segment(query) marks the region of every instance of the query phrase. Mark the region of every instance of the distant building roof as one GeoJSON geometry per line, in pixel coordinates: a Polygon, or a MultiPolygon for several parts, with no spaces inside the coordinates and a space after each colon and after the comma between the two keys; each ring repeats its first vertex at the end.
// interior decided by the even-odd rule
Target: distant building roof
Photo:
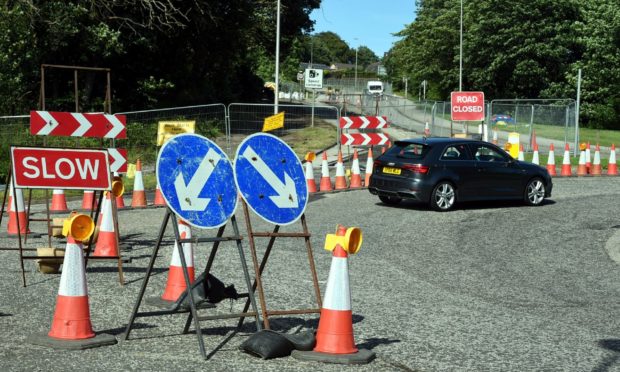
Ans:
{"type": "Polygon", "coordinates": [[[299,66],[300,70],[304,70],[310,68],[326,70],[330,70],[330,66],[324,65],[326,64],[314,63],[313,64],[307,63],[300,63],[299,66]]]}
{"type": "Polygon", "coordinates": [[[354,64],[342,63],[333,63],[330,67],[331,70],[343,70],[354,69],[355,67],[355,65],[354,64]]]}

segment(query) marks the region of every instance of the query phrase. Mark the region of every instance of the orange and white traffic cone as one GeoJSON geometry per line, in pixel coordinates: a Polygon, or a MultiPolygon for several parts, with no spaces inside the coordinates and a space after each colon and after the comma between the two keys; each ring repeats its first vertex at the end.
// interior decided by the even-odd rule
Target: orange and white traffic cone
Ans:
{"type": "Polygon", "coordinates": [[[117,257],[119,252],[118,246],[118,242],[114,224],[113,215],[112,204],[110,193],[106,191],[106,197],[103,202],[100,220],[99,231],[93,256],[100,257],[117,257]]]}
{"type": "Polygon", "coordinates": [[[321,310],[318,328],[316,334],[316,344],[313,351],[293,351],[293,357],[298,359],[348,364],[354,364],[367,363],[374,359],[374,352],[357,348],[354,341],[350,290],[349,281],[348,254],[354,254],[358,251],[362,241],[361,233],[358,229],[352,228],[346,229],[342,226],[338,226],[336,235],[328,234],[325,244],[325,250],[332,250],[332,259],[328,279],[321,310]]]}
{"type": "Polygon", "coordinates": [[[571,176],[572,174],[570,159],[570,149],[568,143],[565,144],[565,149],[564,153],[560,176],[571,176]]]}
{"type": "Polygon", "coordinates": [[[350,188],[358,188],[362,187],[361,177],[359,164],[358,153],[356,148],[354,152],[352,164],[351,169],[351,173],[350,188]]]}
{"type": "Polygon", "coordinates": [[[425,137],[429,137],[430,136],[430,132],[429,123],[427,122],[425,122],[424,135],[425,137]]]}
{"type": "Polygon", "coordinates": [[[612,144],[609,158],[608,163],[607,175],[618,175],[616,160],[615,144],[612,144]]]}
{"type": "Polygon", "coordinates": [[[306,161],[305,166],[305,176],[307,184],[308,191],[309,193],[313,193],[317,192],[317,187],[316,182],[314,177],[312,161],[306,161]]]}
{"type": "Polygon", "coordinates": [[[97,207],[97,202],[94,197],[94,191],[92,190],[84,190],[83,198],[82,203],[82,209],[85,210],[95,210],[97,207]]]}
{"type": "MultiPolygon", "coordinates": [[[[179,297],[187,288],[182,267],[178,246],[178,242],[176,242],[172,252],[172,256],[168,274],[167,284],[161,299],[167,301],[175,302],[179,297]]],[[[195,277],[193,247],[193,243],[183,243],[182,248],[189,276],[190,282],[194,283],[195,277]]],[[[179,234],[181,239],[189,239],[192,237],[191,232],[191,228],[188,223],[180,219],[179,218],[178,224],[179,234]]]]}
{"type": "Polygon", "coordinates": [[[131,208],[143,208],[147,206],[147,202],[144,187],[142,173],[142,167],[140,159],[138,159],[136,165],[136,169],[134,179],[134,186],[133,190],[131,208]]]}
{"type": "Polygon", "coordinates": [[[493,130],[492,139],[492,143],[496,145],[498,144],[498,138],[497,131],[493,130]]]}
{"type": "Polygon", "coordinates": [[[534,142],[533,149],[532,163],[538,165],[540,164],[539,157],[539,151],[538,144],[534,142]]]}
{"type": "Polygon", "coordinates": [[[340,190],[347,189],[347,184],[342,156],[342,153],[339,149],[338,155],[338,159],[336,165],[335,185],[334,189],[336,190],[340,190]]]}
{"type": "Polygon", "coordinates": [[[154,200],[153,205],[156,206],[165,206],[166,204],[158,184],[157,184],[155,192],[154,200]]]}
{"type": "Polygon", "coordinates": [[[595,149],[594,155],[594,159],[592,164],[592,168],[590,170],[590,174],[596,176],[600,176],[602,173],[600,158],[600,148],[598,143],[597,142],[595,149]]]}
{"type": "Polygon", "coordinates": [[[586,157],[585,150],[581,150],[580,153],[579,161],[577,171],[577,176],[583,176],[587,175],[586,161],[586,157]]]}
{"type": "Polygon", "coordinates": [[[585,154],[585,160],[586,172],[587,174],[591,173],[591,165],[592,167],[591,160],[591,152],[590,143],[588,142],[586,147],[585,154]]]}
{"type": "Polygon", "coordinates": [[[321,168],[321,174],[322,172],[319,188],[320,186],[320,191],[332,191],[332,186],[329,171],[326,152],[323,152],[321,168]]]}
{"type": "Polygon", "coordinates": [[[520,161],[524,161],[524,152],[523,145],[521,144],[519,144],[518,160],[520,161]]]}
{"type": "Polygon", "coordinates": [[[19,233],[20,235],[29,234],[30,232],[27,226],[28,221],[28,217],[25,211],[22,189],[18,188],[14,188],[13,184],[9,187],[11,187],[13,195],[10,201],[8,210],[9,218],[7,229],[7,233],[10,235],[16,235],[19,233]],[[17,211],[15,208],[15,204],[17,204],[17,211]]]}
{"type": "Polygon", "coordinates": [[[68,209],[65,195],[64,190],[60,189],[54,189],[53,192],[52,197],[52,201],[50,209],[50,212],[59,213],[64,213],[68,212],[68,209]]]}
{"type": "Polygon", "coordinates": [[[365,179],[364,186],[368,187],[370,182],[370,176],[372,175],[373,171],[374,161],[373,157],[372,148],[369,148],[368,151],[366,167],[365,172],[365,179]]]}
{"type": "Polygon", "coordinates": [[[557,174],[556,166],[555,162],[554,147],[553,143],[551,143],[548,157],[547,168],[546,166],[547,170],[551,176],[556,176],[557,174]]]}
{"type": "Polygon", "coordinates": [[[114,336],[105,334],[95,334],[91,321],[82,244],[69,234],[67,240],[61,276],[51,328],[47,334],[31,335],[26,341],[37,345],[66,349],[82,349],[115,344],[116,340],[114,336]]]}

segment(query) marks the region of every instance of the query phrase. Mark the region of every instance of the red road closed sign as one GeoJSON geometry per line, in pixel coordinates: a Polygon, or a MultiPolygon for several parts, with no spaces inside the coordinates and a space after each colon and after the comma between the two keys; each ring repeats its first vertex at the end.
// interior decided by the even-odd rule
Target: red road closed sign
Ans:
{"type": "Polygon", "coordinates": [[[104,150],[97,150],[19,147],[11,147],[12,170],[16,188],[70,189],[111,190],[110,170],[108,156],[108,152],[104,150]]]}
{"type": "Polygon", "coordinates": [[[451,92],[451,117],[452,121],[482,121],[485,119],[484,100],[484,92],[451,92]]]}

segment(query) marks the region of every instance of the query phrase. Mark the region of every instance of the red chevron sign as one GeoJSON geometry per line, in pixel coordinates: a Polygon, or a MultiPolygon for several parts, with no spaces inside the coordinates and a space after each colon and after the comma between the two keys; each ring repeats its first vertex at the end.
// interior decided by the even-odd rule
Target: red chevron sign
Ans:
{"type": "Polygon", "coordinates": [[[351,133],[347,134],[341,134],[341,145],[359,146],[372,145],[381,145],[385,144],[389,141],[389,137],[385,134],[381,133],[351,133]]]}
{"type": "Polygon", "coordinates": [[[389,126],[386,116],[355,116],[349,117],[345,116],[340,118],[339,124],[341,129],[370,129],[385,128],[389,127],[389,126]]]}
{"type": "Polygon", "coordinates": [[[110,166],[110,172],[116,172],[123,173],[127,172],[128,165],[127,164],[127,149],[113,148],[108,148],[108,155],[110,166]]]}
{"type": "Polygon", "coordinates": [[[38,111],[30,111],[30,134],[35,135],[60,136],[87,137],[121,139],[127,138],[126,127],[126,115],[114,115],[99,113],[80,113],[60,112],[38,111]]]}

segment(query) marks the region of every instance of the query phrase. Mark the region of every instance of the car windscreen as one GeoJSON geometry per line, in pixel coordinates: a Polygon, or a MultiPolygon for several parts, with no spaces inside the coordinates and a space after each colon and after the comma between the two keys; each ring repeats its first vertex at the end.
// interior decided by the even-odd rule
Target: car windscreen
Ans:
{"type": "Polygon", "coordinates": [[[394,146],[389,149],[386,153],[389,156],[391,156],[408,159],[423,159],[431,148],[427,145],[417,143],[401,142],[397,141],[394,146]]]}

